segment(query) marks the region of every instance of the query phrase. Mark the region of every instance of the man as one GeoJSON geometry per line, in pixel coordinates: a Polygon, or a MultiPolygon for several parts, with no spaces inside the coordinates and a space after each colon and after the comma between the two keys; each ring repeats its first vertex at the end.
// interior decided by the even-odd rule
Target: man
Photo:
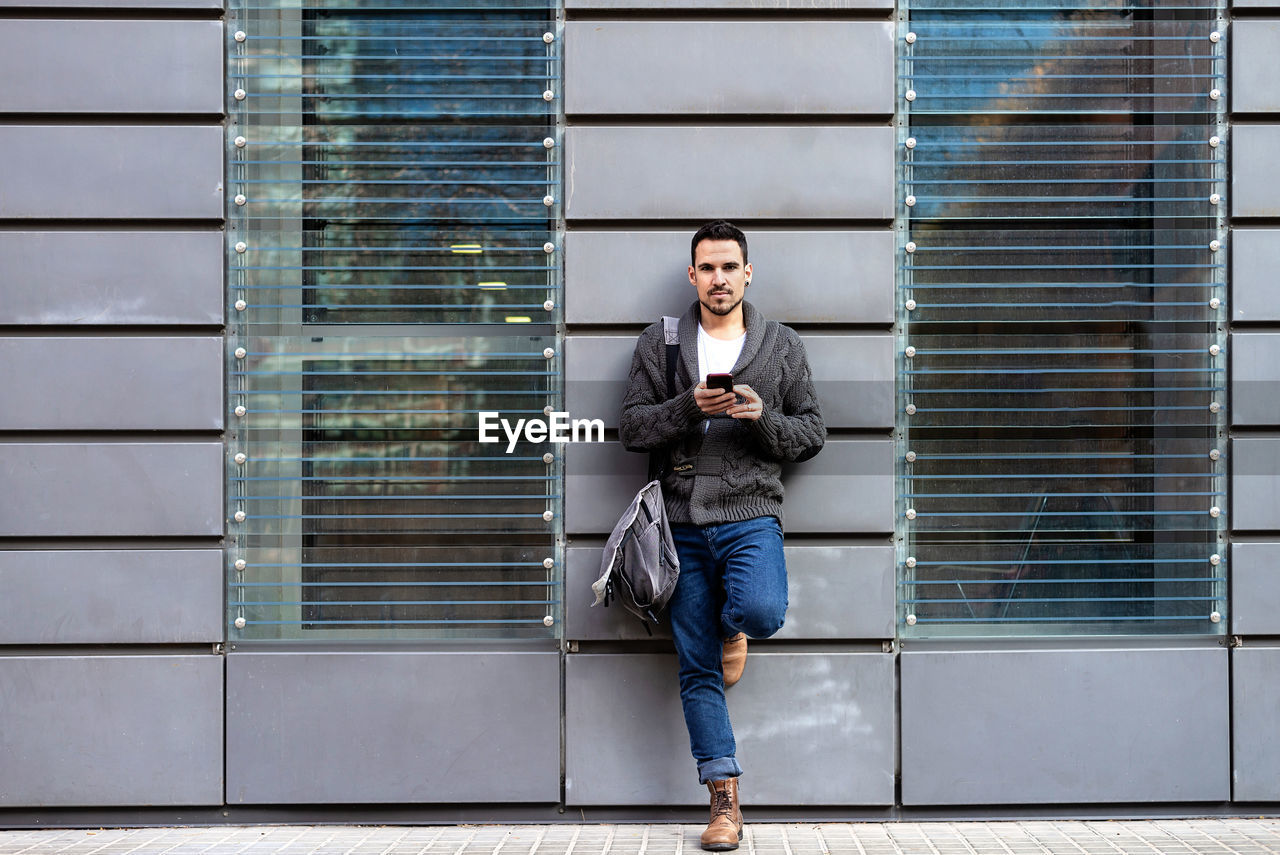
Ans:
{"type": "Polygon", "coordinates": [[[673,398],[667,400],[666,348],[662,322],[647,327],[637,342],[620,419],[620,437],[627,449],[656,453],[664,463],[662,481],[666,508],[680,560],[680,578],[668,607],[678,659],[681,701],[700,780],[711,792],[711,822],[700,838],[703,850],[736,850],[743,831],[736,779],[741,773],[724,693],[743,673],[748,637],[769,638],[782,626],[787,604],[787,584],[782,541],[781,462],[808,460],[820,451],[826,436],[802,342],[793,330],[767,319],[743,298],[752,276],[745,235],[729,222],[717,221],[702,226],[693,237],[688,278],[698,298],[679,321],[679,352],[673,398]],[[733,392],[707,387],[707,374],[731,374],[733,392]]]}

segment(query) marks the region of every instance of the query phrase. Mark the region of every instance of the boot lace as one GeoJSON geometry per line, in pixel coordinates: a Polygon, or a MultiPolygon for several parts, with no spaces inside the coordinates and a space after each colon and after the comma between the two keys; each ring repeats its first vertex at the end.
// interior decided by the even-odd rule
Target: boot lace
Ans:
{"type": "Polygon", "coordinates": [[[714,803],[712,807],[712,816],[726,815],[732,819],[732,797],[727,784],[722,788],[713,788],[714,798],[714,803]]]}

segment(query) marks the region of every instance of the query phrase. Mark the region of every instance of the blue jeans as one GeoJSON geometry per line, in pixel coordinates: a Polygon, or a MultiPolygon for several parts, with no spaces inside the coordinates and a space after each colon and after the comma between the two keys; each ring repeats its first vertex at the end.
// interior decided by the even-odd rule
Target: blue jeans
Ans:
{"type": "Polygon", "coordinates": [[[781,525],[775,517],[770,516],[716,525],[672,524],[672,531],[680,562],[679,580],[668,608],[679,665],[680,694],[692,752],[697,763],[700,783],[742,775],[735,756],[736,747],[725,698],[722,667],[723,640],[742,632],[753,638],[769,638],[781,628],[787,606],[787,583],[781,525]]]}

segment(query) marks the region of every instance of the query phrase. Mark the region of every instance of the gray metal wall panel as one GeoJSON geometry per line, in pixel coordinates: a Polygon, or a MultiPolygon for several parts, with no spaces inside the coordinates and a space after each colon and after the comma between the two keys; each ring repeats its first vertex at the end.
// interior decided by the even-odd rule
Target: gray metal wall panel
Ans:
{"type": "Polygon", "coordinates": [[[131,429],[166,430],[217,430],[222,428],[223,344],[222,337],[111,337],[0,337],[0,360],[9,374],[0,389],[0,430],[108,430],[131,429]]]}
{"type": "Polygon", "coordinates": [[[745,126],[737,127],[575,126],[565,131],[566,185],[566,216],[571,219],[653,218],[657,219],[764,218],[850,218],[887,220],[892,217],[894,196],[893,129],[889,127],[823,126],[745,126]]]}
{"type": "Polygon", "coordinates": [[[0,644],[33,644],[190,643],[215,642],[223,640],[223,591],[222,552],[215,549],[191,550],[130,550],[0,551],[0,644]]]}
{"type": "Polygon", "coordinates": [[[1280,437],[1236,437],[1231,440],[1231,495],[1228,507],[1231,528],[1236,531],[1257,530],[1280,530],[1280,437]]]}
{"type": "MultiPolygon", "coordinates": [[[[784,547],[788,569],[789,605],[784,626],[775,637],[781,639],[889,639],[894,637],[895,581],[892,546],[861,545],[816,546],[791,544],[784,547]]],[[[565,582],[565,637],[581,641],[604,640],[644,640],[650,637],[640,622],[618,605],[591,607],[594,597],[589,585],[600,576],[601,547],[570,547],[566,553],[565,582]]],[[[666,622],[652,631],[655,637],[671,637],[666,622]]]]}
{"type": "MultiPolygon", "coordinates": [[[[891,428],[893,423],[894,389],[894,340],[888,333],[881,335],[803,335],[823,416],[828,428],[891,428]]],[[[635,336],[572,336],[565,343],[566,407],[574,418],[601,418],[609,428],[618,425],[619,407],[625,393],[635,336]]]]}
{"type": "MultiPolygon", "coordinates": [[[[768,10],[783,10],[796,11],[830,9],[894,8],[889,0],[803,0],[803,6],[793,0],[566,0],[566,9],[573,10],[659,9],[668,10],[740,9],[755,11],[768,10]]],[[[1240,6],[1241,2],[1237,0],[1235,5],[1240,6]]]]}
{"type": "Polygon", "coordinates": [[[0,162],[0,218],[144,218],[217,219],[222,217],[223,129],[219,126],[103,126],[0,125],[0,148],[6,155],[0,162]]]}
{"type": "Polygon", "coordinates": [[[1280,720],[1280,646],[1248,646],[1231,650],[1232,668],[1232,685],[1233,799],[1238,802],[1264,801],[1271,802],[1280,801],[1280,740],[1276,740],[1276,722],[1280,720]]]}
{"type": "MultiPolygon", "coordinates": [[[[784,465],[783,481],[786,492],[784,526],[788,533],[887,533],[893,530],[893,445],[891,440],[829,440],[818,457],[805,463],[784,465]]],[[[618,442],[570,444],[566,446],[565,512],[566,531],[575,534],[607,534],[646,478],[647,455],[625,451],[618,442]]]]}
{"type": "Polygon", "coordinates": [[[72,443],[0,442],[0,482],[6,486],[0,493],[0,536],[215,536],[223,533],[223,445],[219,442],[126,443],[72,443]]]}
{"type": "Polygon", "coordinates": [[[1280,195],[1274,191],[1280,184],[1280,125],[1251,125],[1235,124],[1232,129],[1230,138],[1232,167],[1231,174],[1231,212],[1234,217],[1280,217],[1280,195]]]}
{"type": "Polygon", "coordinates": [[[221,113],[223,101],[222,56],[222,22],[213,21],[104,20],[9,20],[0,31],[0,78],[7,82],[0,90],[0,112],[24,113],[221,113]]]}
{"type": "Polygon", "coordinates": [[[223,235],[219,232],[25,231],[0,233],[0,268],[5,271],[5,300],[0,301],[0,325],[220,325],[223,321],[223,235]]]}
{"type": "Polygon", "coordinates": [[[1280,269],[1280,229],[1248,229],[1236,228],[1231,231],[1232,243],[1231,260],[1232,319],[1239,321],[1280,321],[1280,288],[1274,287],[1276,270],[1280,269]]]}
{"type": "MultiPolygon", "coordinates": [[[[748,289],[749,300],[770,318],[787,323],[859,323],[891,325],[894,311],[894,239],[891,231],[780,231],[752,229],[749,235],[749,257],[754,269],[753,285],[748,289]],[[826,271],[819,277],[810,272],[817,259],[826,271]]],[[[649,324],[665,314],[682,315],[696,296],[686,276],[693,229],[682,231],[571,231],[565,236],[566,319],[569,324],[649,324]],[[620,276],[625,278],[625,287],[613,287],[620,276]]]]}
{"type": "Polygon", "coordinates": [[[1231,545],[1229,567],[1231,583],[1230,609],[1232,633],[1244,635],[1280,635],[1280,543],[1237,543],[1231,545]]]}
{"type": "Polygon", "coordinates": [[[1233,22],[1230,31],[1231,53],[1231,108],[1234,113],[1280,111],[1280,93],[1275,85],[1274,72],[1274,59],[1280,52],[1280,21],[1272,20],[1242,19],[1233,22]]]}
{"type": "Polygon", "coordinates": [[[854,21],[678,21],[571,21],[565,28],[565,103],[568,114],[892,114],[894,91],[893,23],[854,21]],[[830,86],[832,80],[856,81],[856,85],[830,86]]]}
{"type": "MultiPolygon", "coordinates": [[[[752,653],[743,679],[727,695],[743,771],[742,795],[746,806],[889,805],[894,801],[894,657],[878,653],[758,653],[752,653]]],[[[648,654],[579,654],[566,658],[565,725],[566,803],[570,805],[705,805],[707,789],[699,785],[681,710],[675,656],[648,654]]]]}
{"type": "Polygon", "coordinates": [[[221,656],[203,655],[61,656],[0,656],[0,698],[8,699],[0,732],[0,807],[219,805],[223,799],[223,664],[221,656]]]}
{"type": "Polygon", "coordinates": [[[1224,801],[1230,797],[1228,688],[1228,664],[1224,648],[1195,648],[923,651],[907,648],[900,655],[902,767],[902,797],[904,805],[949,805],[1224,801]]]}
{"type": "Polygon", "coordinates": [[[557,802],[559,797],[559,656],[555,651],[534,653],[422,652],[350,653],[235,653],[227,660],[227,801],[231,804],[486,802],[557,802]]]}
{"type": "Polygon", "coordinates": [[[1280,376],[1276,375],[1275,366],[1280,365],[1280,333],[1268,333],[1235,331],[1231,334],[1230,391],[1230,411],[1232,425],[1280,425],[1280,376]]]}

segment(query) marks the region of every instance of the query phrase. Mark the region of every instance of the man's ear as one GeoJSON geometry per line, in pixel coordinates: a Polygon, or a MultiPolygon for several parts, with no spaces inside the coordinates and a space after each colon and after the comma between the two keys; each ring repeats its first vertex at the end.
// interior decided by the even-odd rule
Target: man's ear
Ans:
{"type": "Polygon", "coordinates": [[[752,276],[752,269],[753,271],[752,264],[748,263],[744,266],[745,282],[745,286],[749,286],[752,276]]]}
{"type": "Polygon", "coordinates": [[[689,283],[695,287],[696,287],[695,269],[694,266],[690,265],[687,270],[688,270],[688,275],[689,283]]]}

